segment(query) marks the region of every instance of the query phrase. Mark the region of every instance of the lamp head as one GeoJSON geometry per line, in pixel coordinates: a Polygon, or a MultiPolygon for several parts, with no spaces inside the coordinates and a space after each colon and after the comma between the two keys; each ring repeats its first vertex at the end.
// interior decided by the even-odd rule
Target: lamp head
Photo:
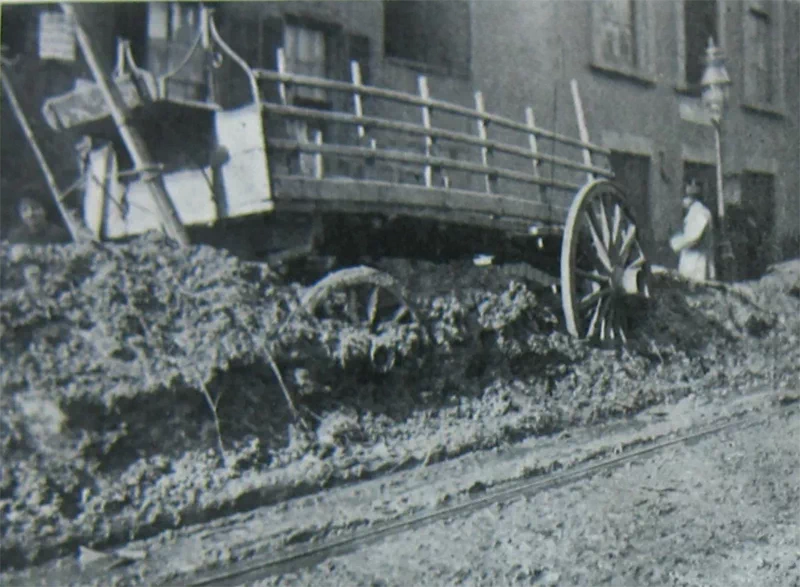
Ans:
{"type": "Polygon", "coordinates": [[[721,119],[728,97],[731,81],[725,66],[725,60],[722,51],[714,43],[713,38],[709,38],[709,42],[706,52],[706,66],[701,80],[703,104],[711,114],[713,119],[717,122],[721,119]]]}

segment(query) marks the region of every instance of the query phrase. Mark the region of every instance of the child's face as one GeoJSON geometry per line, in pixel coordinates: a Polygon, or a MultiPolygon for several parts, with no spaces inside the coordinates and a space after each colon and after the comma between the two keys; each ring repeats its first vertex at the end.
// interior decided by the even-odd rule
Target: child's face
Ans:
{"type": "Polygon", "coordinates": [[[25,201],[20,206],[20,216],[23,223],[31,229],[37,229],[43,225],[45,218],[45,212],[42,206],[36,202],[25,201]]]}

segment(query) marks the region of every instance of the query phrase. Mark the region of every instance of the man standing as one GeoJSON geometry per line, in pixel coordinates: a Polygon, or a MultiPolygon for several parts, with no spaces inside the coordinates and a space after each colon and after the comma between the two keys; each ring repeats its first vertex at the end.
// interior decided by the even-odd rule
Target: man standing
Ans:
{"type": "Polygon", "coordinates": [[[683,231],[671,238],[670,245],[673,251],[679,254],[679,272],[683,277],[695,281],[701,281],[715,279],[713,220],[712,214],[702,202],[702,194],[700,186],[693,179],[685,188],[682,204],[686,214],[684,220],[683,231]]]}
{"type": "Polygon", "coordinates": [[[18,204],[17,209],[21,223],[9,232],[7,240],[11,243],[41,244],[62,243],[70,242],[70,234],[60,226],[48,222],[45,210],[41,203],[31,197],[23,197],[18,204]]]}

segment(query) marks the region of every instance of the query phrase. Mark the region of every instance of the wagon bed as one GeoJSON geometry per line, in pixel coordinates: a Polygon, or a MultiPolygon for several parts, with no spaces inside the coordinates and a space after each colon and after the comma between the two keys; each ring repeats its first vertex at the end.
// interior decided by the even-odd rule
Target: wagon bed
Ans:
{"type": "MultiPolygon", "coordinates": [[[[608,156],[610,151],[589,141],[577,83],[570,83],[581,138],[575,138],[537,127],[531,107],[517,120],[486,111],[482,92],[474,92],[472,107],[432,98],[426,76],[417,76],[416,93],[364,85],[359,64],[352,61],[349,82],[286,72],[283,50],[278,48],[276,71],[253,68],[227,46],[206,9],[197,38],[182,66],[199,50],[216,66],[236,66],[246,79],[249,96],[234,108],[224,108],[212,99],[194,100],[176,99],[170,89],[182,67],[157,78],[137,66],[126,43],[120,43],[115,81],[129,109],[135,113],[158,103],[186,109],[202,119],[216,140],[199,163],[122,171],[112,143],[93,148],[88,159],[84,203],[85,223],[99,236],[118,238],[159,228],[161,220],[145,188],[146,174],[161,173],[180,221],[185,225],[212,225],[226,219],[253,216],[280,218],[282,213],[319,217],[328,214],[374,218],[386,223],[401,218],[498,231],[542,243],[542,238],[561,238],[560,282],[568,330],[577,336],[625,338],[621,307],[624,296],[646,294],[646,262],[633,216],[609,169],[594,163],[594,158],[608,156]]],[[[52,128],[91,128],[108,116],[101,102],[94,101],[94,109],[76,107],[85,88],[48,100],[43,110],[52,128]]]]}

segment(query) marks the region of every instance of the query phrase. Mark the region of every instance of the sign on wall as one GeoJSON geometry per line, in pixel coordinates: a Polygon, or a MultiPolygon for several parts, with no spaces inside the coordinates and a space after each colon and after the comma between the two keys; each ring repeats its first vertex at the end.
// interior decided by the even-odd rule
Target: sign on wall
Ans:
{"type": "Polygon", "coordinates": [[[62,12],[44,11],[39,14],[39,59],[49,59],[70,62],[74,62],[76,58],[76,43],[71,23],[62,12]]]}

